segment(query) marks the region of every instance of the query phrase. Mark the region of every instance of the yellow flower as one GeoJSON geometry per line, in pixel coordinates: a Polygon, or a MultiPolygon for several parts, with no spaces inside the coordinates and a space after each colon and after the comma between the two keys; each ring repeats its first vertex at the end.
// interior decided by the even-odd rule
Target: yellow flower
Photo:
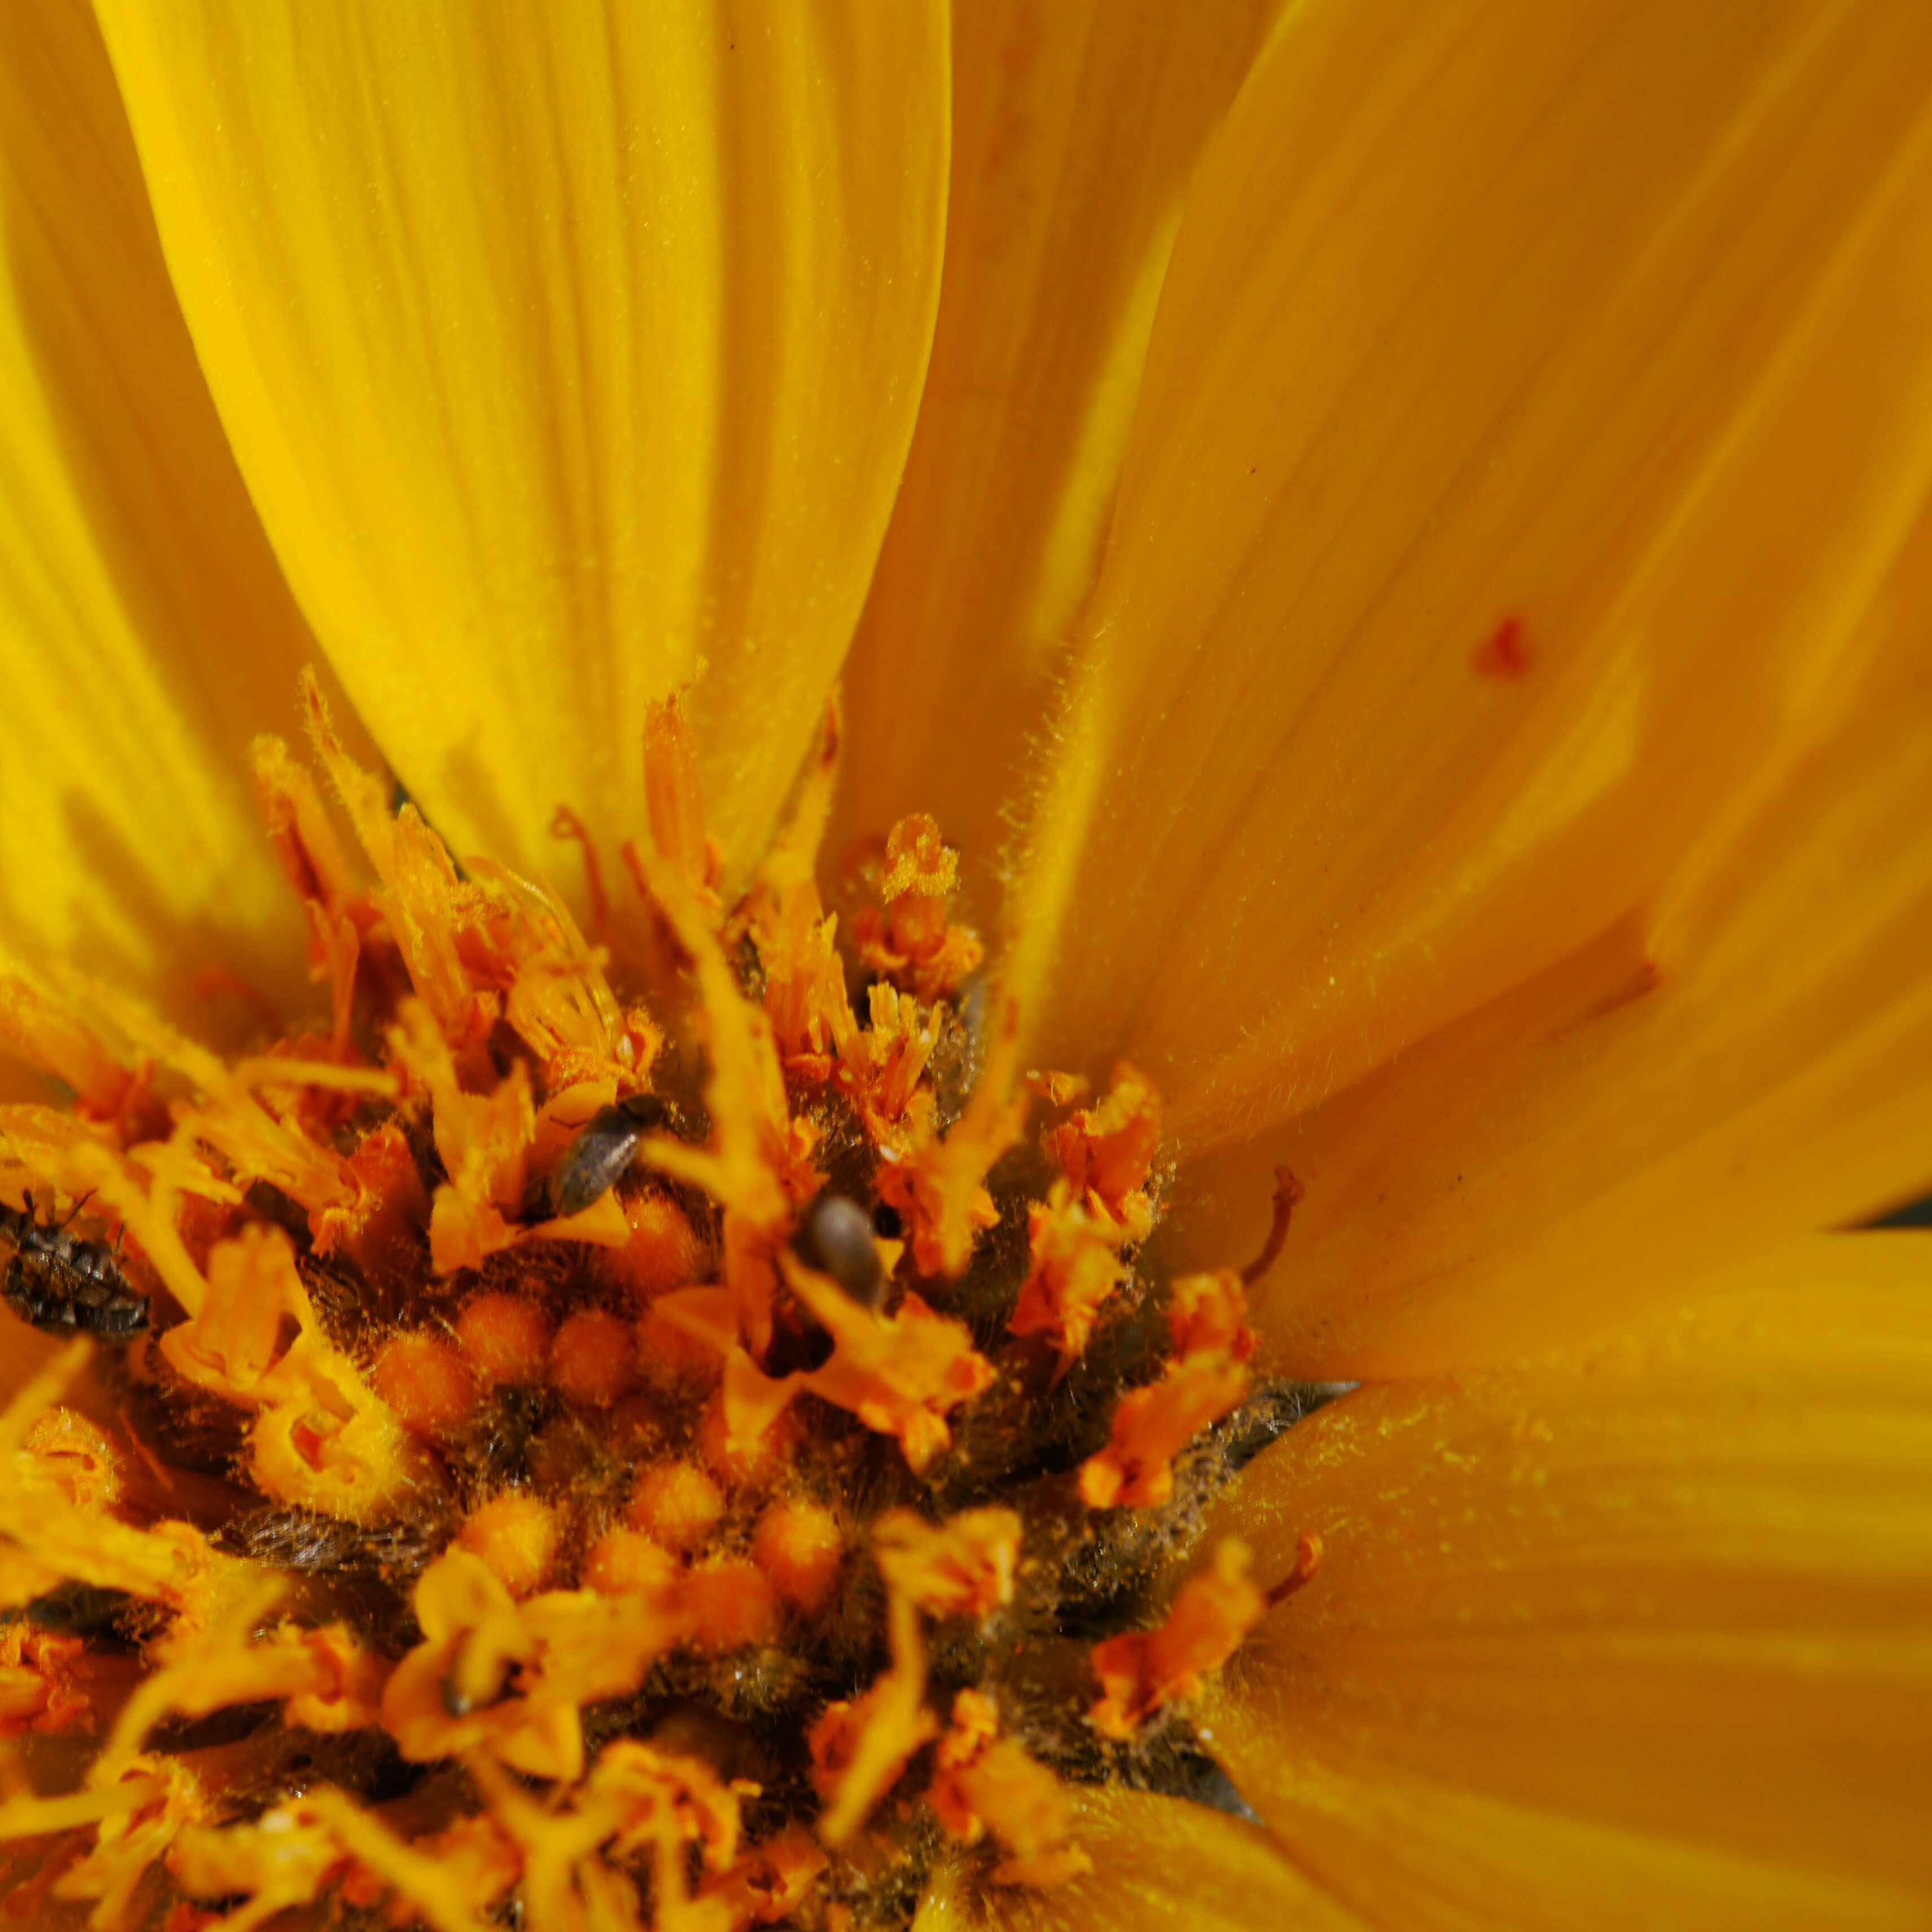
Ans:
{"type": "MultiPolygon", "coordinates": [[[[1262,1827],[1171,1795],[1096,1787],[1071,1798],[1071,1840],[1095,1869],[994,1900],[1016,1922],[1151,1927],[1922,1924],[1931,1898],[1932,1317],[1923,1237],[1837,1234],[1932,1179],[1932,13],[1908,0],[965,0],[938,8],[20,1],[0,11],[0,612],[10,718],[0,758],[0,1036],[58,1067],[91,1120],[9,1109],[9,1226],[26,1236],[22,1181],[92,1186],[188,1316],[159,1337],[165,1370],[246,1423],[250,1480],[301,1497],[316,1549],[430,1487],[459,1421],[488,1389],[510,1403],[541,1354],[552,1397],[586,1414],[624,1400],[630,1333],[490,1290],[448,1306],[448,1334],[352,1336],[236,1178],[308,1208],[315,1251],[422,1252],[424,1280],[534,1251],[526,1195],[586,1120],[559,1071],[646,1068],[659,1016],[603,988],[506,874],[459,878],[357,773],[382,759],[455,852],[584,879],[618,961],[694,962],[713,1136],[628,1116],[661,1172],[724,1203],[723,1291],[698,1279],[709,1255],[674,1189],[615,1210],[614,1292],[650,1299],[646,1346],[663,1364],[730,1352],[707,1418],[556,1588],[568,1484],[472,1508],[418,1576],[419,1641],[304,1621],[251,1561],[208,1546],[217,1501],[118,1456],[101,1414],[49,1407],[70,1361],[10,1412],[0,1586],[10,1605],[82,1574],[154,1606],[140,1688],[17,1635],[0,1661],[0,1729],[68,1721],[79,1682],[109,1720],[90,1773],[33,1759],[0,1828],[68,1832],[102,1925],[159,1862],[202,1899],[250,1900],[244,1924],[337,1883],[456,1926],[515,1882],[533,1928],[739,1923],[796,1906],[920,1750],[938,1767],[933,1808],[962,1839],[986,1832],[1039,1877],[1065,1798],[976,1690],[930,1697],[922,1621],[1024,1587],[1024,1544],[991,1506],[930,1550],[902,1522],[877,1673],[823,1697],[810,1755],[830,1845],[786,1828],[741,1855],[739,1773],[698,1721],[588,1754],[577,1714],[681,1648],[771,1649],[770,1631],[823,1600],[837,1526],[809,1497],[700,1559],[802,1402],[856,1420],[912,1470],[946,1453],[988,1365],[934,1288],[890,1315],[775,1244],[812,1193],[814,1146],[770,1082],[764,1027],[791,1029],[794,1082],[842,1080],[911,1226],[900,1265],[924,1287],[1020,1198],[979,1190],[1018,1127],[998,1079],[942,1141],[918,1125],[970,952],[928,811],[1000,940],[979,1044],[994,1073],[1017,1060],[1104,1079],[1118,1059],[1161,1096],[1168,1269],[1214,1269],[1260,1249],[1285,1166],[1306,1191],[1282,1258],[1250,1302],[1274,1374],[1366,1384],[1260,1456],[1189,1532],[1204,1544],[1165,1622],[1111,1630],[1092,1730],[1192,1697],[1191,1722],[1262,1827]],[[369,1730],[460,1759],[486,1812],[419,1831],[328,1791],[221,1810],[218,1768],[142,1750],[154,1719],[280,1702],[319,1736],[369,1730]],[[775,911],[842,683],[845,766],[826,850],[902,826],[862,941],[884,982],[860,1028],[824,927],[775,911]],[[386,895],[374,913],[260,733],[314,730],[386,895]],[[761,963],[775,969],[754,1010],[740,997],[716,917],[749,887],[761,963]],[[266,1004],[283,1058],[225,1060],[182,1045],[110,981],[238,1050],[266,1004]],[[358,956],[416,997],[359,1060],[358,956]],[[404,1096],[352,1157],[304,1121],[404,1096]],[[784,1371],[758,1325],[803,1310],[828,1347],[784,1371]],[[560,806],[611,890],[557,862],[560,806]],[[500,1066],[487,1051],[497,993],[526,1044],[500,1066]]],[[[1146,1198],[1126,1076],[1070,1126],[1028,1281],[1042,1386],[1083,1358],[1146,1198]]],[[[1223,1414],[1246,1373],[1232,1277],[1192,1274],[1176,1307],[1172,1414],[1223,1414]]],[[[1120,1411],[1089,1488],[1159,1506],[1165,1462],[1120,1411]]],[[[14,1384],[47,1352],[5,1331],[14,1384]]]]}

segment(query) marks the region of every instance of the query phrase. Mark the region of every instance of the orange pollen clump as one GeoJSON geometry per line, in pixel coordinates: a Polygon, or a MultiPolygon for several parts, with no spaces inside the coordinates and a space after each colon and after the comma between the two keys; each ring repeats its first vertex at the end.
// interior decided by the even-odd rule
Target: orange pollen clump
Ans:
{"type": "Polygon", "coordinates": [[[630,1237],[621,1248],[604,1252],[602,1258],[607,1279],[640,1301],[703,1280],[710,1257],[684,1210],[667,1196],[646,1190],[633,1194],[622,1204],[630,1237]]]}
{"type": "Polygon", "coordinates": [[[717,1484],[704,1471],[687,1462],[674,1462],[649,1466],[640,1473],[626,1513],[628,1523],[668,1550],[685,1553],[695,1550],[708,1539],[724,1516],[726,1502],[717,1484]]]}
{"type": "Polygon", "coordinates": [[[614,1314],[598,1308],[586,1308],[570,1315],[560,1324],[550,1343],[545,1376],[550,1387],[567,1400],[593,1407],[611,1407],[634,1385],[634,1346],[631,1325],[614,1314]]]}
{"type": "Polygon", "coordinates": [[[814,1613],[826,1606],[837,1585],[844,1562],[844,1546],[836,1516],[821,1505],[798,1499],[773,1504],[760,1518],[752,1540],[752,1558],[779,1597],[790,1606],[807,1614],[814,1613]]]}
{"type": "Polygon", "coordinates": [[[742,1932],[754,1924],[887,1932],[909,1925],[938,1861],[965,1888],[1056,1886],[1088,1870],[1071,1784],[1172,1789],[1192,1752],[1184,1707],[1264,1613],[1292,1616],[1323,1554],[1311,1530],[1264,1596],[1232,1540],[1186,1582],[1212,1504],[1250,1459],[1332,1391],[1262,1376],[1260,1298],[1300,1190],[1283,1171],[1268,1247],[1252,1266],[1159,1278],[1146,1250],[1166,1192],[1159,1094],[1125,1063],[1099,1096],[1082,1075],[1022,1073],[1022,1018],[962,916],[961,862],[928,817],[903,818],[842,880],[820,873],[844,732],[833,698],[773,838],[736,894],[704,816],[698,737],[681,692],[647,708],[638,835],[612,848],[566,806],[549,825],[581,854],[583,921],[556,892],[479,856],[454,856],[424,815],[350,757],[311,678],[299,693],[322,780],[275,740],[254,747],[254,784],[277,862],[303,908],[315,1009],[230,1060],[79,974],[0,972],[0,1046],[62,1084],[72,1102],[0,1105],[0,1259],[8,1314],[68,1337],[0,1414],[0,1738],[94,1732],[44,1760],[49,1795],[8,1786],[0,1827],[14,1916],[81,1909],[92,1932],[250,1932],[282,1914],[348,1909],[390,1928],[473,1932],[496,1922],[604,1932],[742,1932]]]}
{"type": "Polygon", "coordinates": [[[373,1364],[371,1379],[376,1392],[409,1430],[434,1436],[460,1428],[470,1414],[477,1397],[476,1375],[462,1352],[440,1336],[424,1333],[398,1335],[385,1343],[373,1364]]]}
{"type": "Polygon", "coordinates": [[[459,1546],[478,1557],[515,1598],[532,1594],[550,1575],[557,1557],[561,1535],[556,1509],[539,1497],[508,1492],[483,1504],[467,1516],[457,1538],[459,1546]]]}
{"type": "Polygon", "coordinates": [[[670,1552],[640,1532],[619,1526],[608,1531],[590,1547],[580,1568],[580,1577],[584,1586],[610,1595],[637,1592],[660,1592],[669,1586],[679,1574],[679,1564],[670,1552]]]}
{"type": "Polygon", "coordinates": [[[496,1290],[475,1295],[462,1306],[454,1324],[458,1346],[466,1365],[478,1382],[488,1387],[525,1387],[541,1380],[554,1331],[548,1314],[538,1304],[516,1294],[496,1290]]]}

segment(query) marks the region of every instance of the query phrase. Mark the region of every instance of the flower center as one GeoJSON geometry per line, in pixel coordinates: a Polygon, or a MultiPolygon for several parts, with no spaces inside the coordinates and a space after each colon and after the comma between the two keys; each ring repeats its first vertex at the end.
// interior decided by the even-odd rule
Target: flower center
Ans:
{"type": "MultiPolygon", "coordinates": [[[[315,744],[378,881],[359,884],[307,772],[271,741],[255,757],[271,836],[309,914],[332,1023],[226,1063],[100,987],[5,988],[9,1033],[74,1090],[74,1108],[4,1109],[5,1298],[35,1327],[77,1336],[0,1418],[16,1473],[0,1512],[0,1730],[105,1730],[79,1791],[0,1801],[0,1838],[51,1840],[33,1883],[93,1905],[108,1932],[172,1900],[172,1932],[342,1897],[446,1929],[519,1910],[532,1927],[907,1924],[939,1860],[980,1886],[1048,1887],[1086,1870],[1074,1793],[1108,1780],[1238,1807],[1186,1723],[1186,1702],[1233,1652],[1269,1600],[1238,1541],[1199,1550],[1207,1506],[1251,1457],[1333,1389],[1256,1382],[1244,1288],[1275,1259],[1297,1190],[1284,1174],[1269,1246],[1250,1268],[1154,1280],[1142,1258],[1162,1196],[1158,1095],[1124,1064],[1101,1094],[1066,1074],[1020,1075],[1014,1010],[981,976],[981,944],[953,915],[957,862],[930,819],[908,818],[847,868],[850,950],[821,898],[815,862],[838,760],[836,708],[773,850],[736,903],[724,903],[677,704],[654,710],[646,740],[648,832],[620,851],[640,895],[626,934],[588,832],[566,812],[555,829],[583,848],[594,944],[550,892],[482,861],[459,870],[429,826],[347,759],[309,686],[315,744]],[[94,1396],[62,1406],[94,1350],[94,1396]]],[[[1279,1594],[1319,1560],[1310,1538],[1279,1594]]]]}

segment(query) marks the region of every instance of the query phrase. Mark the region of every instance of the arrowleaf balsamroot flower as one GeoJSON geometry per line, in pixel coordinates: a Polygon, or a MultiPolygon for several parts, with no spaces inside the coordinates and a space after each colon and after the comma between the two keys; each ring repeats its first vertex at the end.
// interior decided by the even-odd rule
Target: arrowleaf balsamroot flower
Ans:
{"type": "Polygon", "coordinates": [[[114,1932],[331,1922],[576,1932],[898,1928],[1923,1923],[1932,1576],[1932,1334],[1922,1235],[1844,1232],[1932,1178],[1932,14],[1886,2],[989,0],[956,8],[22,3],[0,14],[0,588],[10,707],[0,782],[0,1036],[17,1065],[0,1111],[0,1882],[17,1920],[114,1932]]]}

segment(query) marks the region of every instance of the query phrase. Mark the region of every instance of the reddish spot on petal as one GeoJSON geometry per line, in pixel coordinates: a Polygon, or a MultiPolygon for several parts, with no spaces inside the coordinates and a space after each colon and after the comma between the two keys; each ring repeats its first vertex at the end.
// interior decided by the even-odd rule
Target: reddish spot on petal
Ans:
{"type": "Polygon", "coordinates": [[[1500,623],[1491,637],[1472,655],[1472,668],[1478,675],[1502,681],[1517,681],[1526,677],[1532,667],[1532,655],[1522,620],[1512,616],[1500,623]]]}

